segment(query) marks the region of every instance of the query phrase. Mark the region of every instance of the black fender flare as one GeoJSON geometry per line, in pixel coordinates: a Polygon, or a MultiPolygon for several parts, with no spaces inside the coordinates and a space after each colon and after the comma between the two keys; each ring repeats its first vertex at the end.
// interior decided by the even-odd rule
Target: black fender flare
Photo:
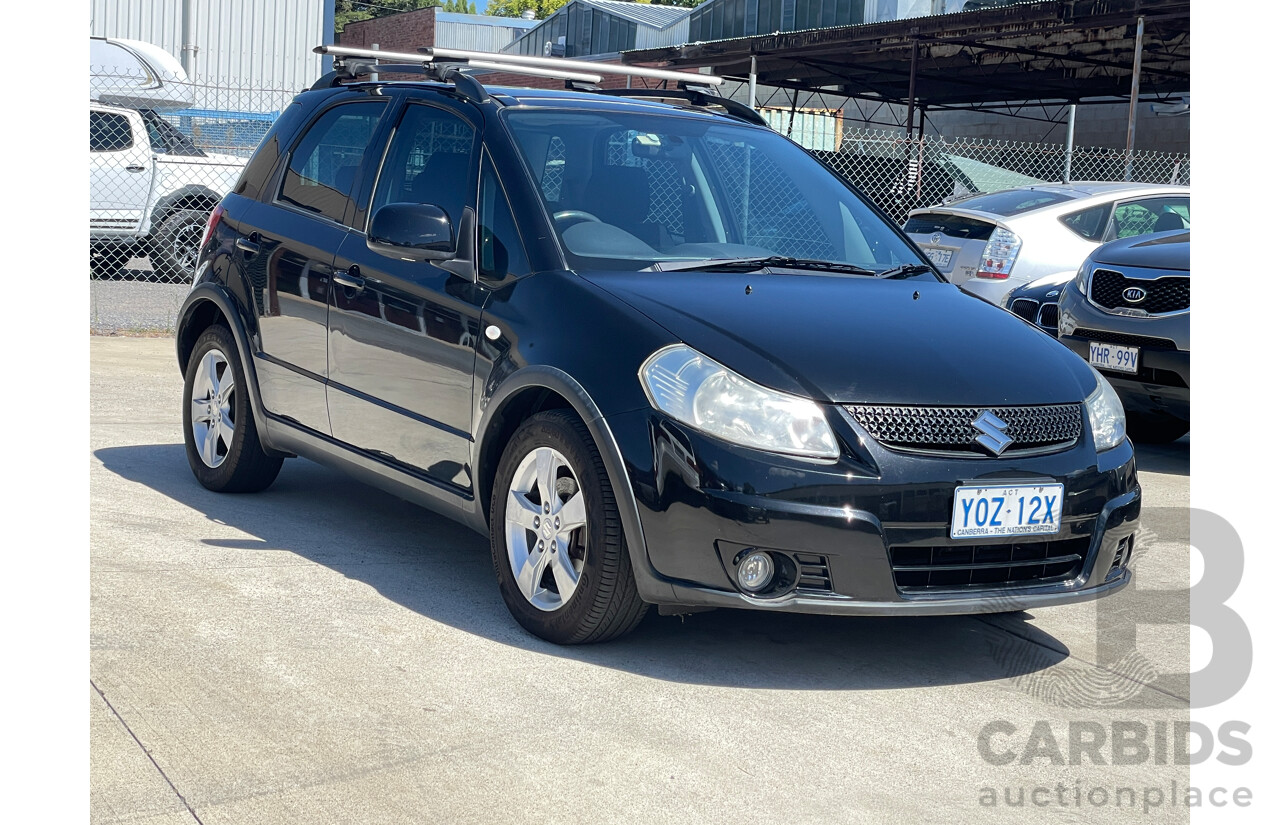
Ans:
{"type": "Polygon", "coordinates": [[[154,234],[162,220],[173,210],[175,204],[186,198],[196,197],[209,200],[216,205],[222,200],[222,196],[206,186],[198,184],[188,184],[159,198],[152,210],[150,217],[150,234],[154,234]]]}
{"type": "MultiPolygon", "coordinates": [[[[473,455],[473,466],[483,451],[494,421],[512,397],[525,389],[545,389],[553,391],[568,400],[577,415],[582,419],[600,452],[617,504],[637,586],[641,598],[650,603],[673,603],[677,601],[673,587],[655,569],[649,560],[637,503],[617,442],[598,405],[579,382],[563,370],[548,365],[532,365],[520,369],[507,377],[488,399],[479,423],[473,455]]],[[[477,489],[476,502],[483,500],[477,489]]],[[[487,513],[478,513],[482,520],[487,518],[487,513]]]]}
{"type": "Polygon", "coordinates": [[[231,293],[222,284],[212,281],[197,283],[188,294],[179,312],[176,327],[175,345],[179,369],[184,375],[188,353],[184,353],[184,330],[200,305],[207,302],[215,305],[226,320],[236,344],[243,372],[246,378],[251,409],[259,435],[264,447],[272,454],[291,455],[277,450],[270,444],[269,416],[262,401],[253,356],[253,339],[248,332],[239,304],[231,293]]]}

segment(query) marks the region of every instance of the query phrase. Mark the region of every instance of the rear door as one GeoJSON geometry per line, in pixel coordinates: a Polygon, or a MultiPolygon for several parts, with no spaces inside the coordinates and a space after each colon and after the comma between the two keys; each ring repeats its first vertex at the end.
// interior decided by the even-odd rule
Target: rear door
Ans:
{"type": "MultiPolygon", "coordinates": [[[[387,257],[368,249],[364,226],[346,233],[334,265],[349,286],[336,286],[331,293],[329,321],[329,411],[334,437],[362,450],[418,471],[437,481],[463,489],[471,487],[470,449],[473,369],[484,293],[473,281],[426,262],[387,257]]],[[[415,100],[405,105],[389,143],[367,212],[371,217],[384,204],[400,202],[431,203],[443,208],[458,233],[464,209],[475,211],[480,136],[469,110],[415,100]]]]}
{"type": "Polygon", "coordinates": [[[135,234],[140,228],[150,196],[154,171],[154,163],[141,116],[137,112],[90,106],[90,232],[98,235],[135,234]]]}
{"type": "Polygon", "coordinates": [[[263,403],[269,411],[318,432],[330,434],[325,385],[328,375],[327,326],[334,256],[345,237],[354,209],[350,198],[360,169],[365,162],[388,101],[364,99],[330,106],[313,119],[285,158],[272,195],[249,211],[242,226],[245,272],[251,290],[261,341],[258,368],[263,403]]]}

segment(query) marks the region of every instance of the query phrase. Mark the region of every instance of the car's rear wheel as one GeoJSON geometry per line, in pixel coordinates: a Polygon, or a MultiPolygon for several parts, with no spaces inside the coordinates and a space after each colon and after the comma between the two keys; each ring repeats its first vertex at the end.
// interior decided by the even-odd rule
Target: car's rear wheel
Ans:
{"type": "Polygon", "coordinates": [[[261,443],[249,404],[248,389],[231,332],[225,326],[215,325],[206,330],[198,339],[188,364],[185,378],[183,415],[186,452],[192,471],[203,486],[217,492],[257,492],[269,486],[279,473],[284,459],[266,453],[261,443]]]}
{"type": "Polygon", "coordinates": [[[1189,432],[1189,422],[1166,415],[1143,413],[1126,413],[1126,430],[1133,440],[1140,443],[1160,444],[1173,442],[1189,432]]]}
{"type": "Polygon", "coordinates": [[[163,280],[173,282],[189,282],[193,279],[201,241],[209,215],[201,210],[181,209],[164,218],[148,245],[148,251],[153,270],[163,280]]]}
{"type": "Polygon", "coordinates": [[[606,641],[628,633],[640,623],[649,607],[638,595],[614,495],[598,450],[584,424],[569,411],[555,410],[537,414],[521,425],[507,446],[497,470],[490,511],[491,552],[501,594],[513,616],[529,632],[560,645],[606,641]]]}

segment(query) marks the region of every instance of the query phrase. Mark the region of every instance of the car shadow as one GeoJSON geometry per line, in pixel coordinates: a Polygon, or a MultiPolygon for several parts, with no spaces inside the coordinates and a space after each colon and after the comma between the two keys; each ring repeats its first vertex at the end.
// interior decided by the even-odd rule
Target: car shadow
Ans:
{"type": "Polygon", "coordinates": [[[1190,476],[1190,433],[1170,444],[1134,444],[1138,471],[1190,476]]]}
{"type": "Polygon", "coordinates": [[[192,508],[213,523],[234,527],[253,538],[200,540],[208,548],[291,553],[369,585],[390,600],[431,619],[491,640],[536,652],[677,682],[767,689],[866,690],[972,683],[1012,678],[1046,669],[1068,657],[1066,645],[1028,622],[1024,612],[995,617],[841,617],[721,610],[680,617],[659,616],[653,611],[635,633],[609,644],[559,647],[529,635],[512,620],[498,594],[487,539],[456,523],[304,459],[288,460],[275,484],[264,493],[248,496],[210,493],[193,479],[180,443],[104,448],[93,453],[109,471],[192,508]]]}

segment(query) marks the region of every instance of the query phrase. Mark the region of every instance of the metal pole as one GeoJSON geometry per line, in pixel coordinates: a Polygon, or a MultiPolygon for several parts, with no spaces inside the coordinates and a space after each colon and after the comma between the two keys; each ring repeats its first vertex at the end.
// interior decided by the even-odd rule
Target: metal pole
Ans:
{"type": "Polygon", "coordinates": [[[752,109],[756,108],[757,67],[757,61],[754,55],[750,59],[750,67],[748,87],[748,104],[752,109]]]}
{"type": "Polygon", "coordinates": [[[914,130],[915,93],[916,77],[918,58],[918,40],[913,39],[909,79],[907,125],[908,129],[908,139],[910,139],[914,130]]]}
{"type": "Polygon", "coordinates": [[[790,139],[793,129],[795,116],[798,104],[798,99],[799,89],[797,88],[794,92],[786,136],[790,139]]]}
{"type": "Polygon", "coordinates": [[[1070,104],[1068,111],[1066,146],[1063,179],[1063,183],[1069,183],[1071,179],[1075,134],[1075,127],[1077,108],[1076,104],[1070,104]]]}
{"type": "Polygon", "coordinates": [[[181,16],[182,32],[181,61],[184,71],[187,75],[189,80],[195,80],[195,59],[198,48],[195,43],[195,37],[194,33],[195,27],[194,0],[182,0],[181,16]]]}
{"type": "MultiPolygon", "coordinates": [[[[375,71],[370,74],[370,80],[373,82],[379,82],[379,73],[375,71]]],[[[378,43],[371,43],[371,50],[378,51],[380,47],[378,43]]]]}
{"type": "Polygon", "coordinates": [[[1128,118],[1128,127],[1126,147],[1125,181],[1132,181],[1133,156],[1135,141],[1137,106],[1140,82],[1142,47],[1144,32],[1144,17],[1140,16],[1137,21],[1131,90],[1128,118]]]}

